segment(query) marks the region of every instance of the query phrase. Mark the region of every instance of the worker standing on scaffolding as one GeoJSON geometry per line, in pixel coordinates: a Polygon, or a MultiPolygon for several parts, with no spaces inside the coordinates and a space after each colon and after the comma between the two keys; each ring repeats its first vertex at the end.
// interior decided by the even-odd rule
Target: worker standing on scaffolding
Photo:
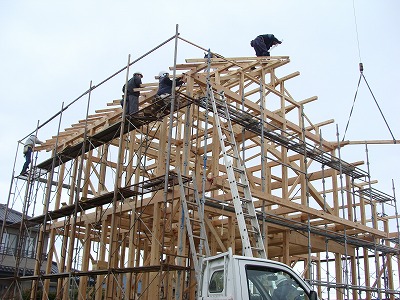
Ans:
{"type": "MultiPolygon", "coordinates": [[[[142,83],[141,79],[143,78],[143,74],[142,73],[137,71],[133,75],[133,76],[127,83],[126,107],[126,114],[131,115],[135,113],[139,110],[139,100],[140,92],[138,91],[134,91],[135,88],[139,88],[140,87],[142,83]]],[[[122,89],[122,90],[125,94],[125,84],[122,89]]],[[[121,101],[121,105],[123,108],[123,98],[121,101]]]]}
{"type": "MultiPolygon", "coordinates": [[[[169,77],[169,73],[166,71],[160,71],[159,74],[159,87],[155,99],[154,97],[153,113],[156,113],[160,111],[160,110],[167,111],[166,106],[170,103],[172,91],[173,82],[169,77]]],[[[186,81],[182,78],[176,78],[175,83],[176,87],[180,86],[186,81]]]]}
{"type": "MultiPolygon", "coordinates": [[[[159,87],[157,92],[157,96],[159,96],[164,99],[164,96],[168,96],[171,95],[173,82],[169,77],[169,73],[166,71],[162,71],[160,72],[159,73],[159,87]]],[[[176,87],[180,86],[184,83],[184,79],[182,78],[177,78],[176,81],[176,87]]]]}
{"type": "Polygon", "coordinates": [[[271,47],[282,43],[283,42],[279,40],[272,34],[266,34],[264,35],[260,35],[250,42],[250,45],[254,48],[257,57],[262,56],[270,56],[270,52],[269,51],[271,47]]]}
{"type": "Polygon", "coordinates": [[[25,176],[28,175],[28,169],[31,162],[32,156],[32,152],[35,145],[36,144],[42,144],[42,141],[41,141],[36,137],[37,136],[33,134],[29,136],[25,142],[23,151],[25,158],[25,162],[23,166],[23,168],[20,174],[21,176],[25,176]]]}

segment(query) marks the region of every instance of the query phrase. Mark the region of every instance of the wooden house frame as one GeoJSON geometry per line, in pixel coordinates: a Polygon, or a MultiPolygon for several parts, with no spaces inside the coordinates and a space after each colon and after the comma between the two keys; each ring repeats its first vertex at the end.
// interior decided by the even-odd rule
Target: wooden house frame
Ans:
{"type": "MultiPolygon", "coordinates": [[[[142,84],[139,113],[128,117],[121,111],[119,98],[107,103],[107,108],[100,110],[45,141],[35,150],[52,152],[51,159],[35,164],[37,169],[44,170],[28,179],[27,185],[40,181],[44,186],[44,200],[43,213],[26,221],[26,226],[41,225],[41,233],[49,236],[47,273],[39,272],[43,261],[38,256],[35,276],[16,278],[16,283],[27,280],[32,281],[32,298],[42,288],[45,300],[51,278],[58,278],[57,299],[69,299],[75,295],[80,299],[195,299],[196,283],[181,203],[177,174],[181,172],[187,197],[193,197],[193,184],[195,179],[198,194],[205,201],[204,217],[211,254],[222,252],[231,247],[234,253],[241,254],[241,243],[214,120],[213,112],[209,109],[208,86],[218,93],[223,92],[230,106],[237,142],[245,164],[268,258],[290,265],[300,272],[322,296],[328,293],[336,299],[369,299],[386,297],[391,300],[399,296],[399,277],[394,276],[394,270],[399,271],[398,231],[389,225],[398,220],[397,211],[392,215],[381,215],[377,209],[382,205],[396,206],[396,199],[373,188],[368,172],[363,169],[364,161],[346,162],[340,158],[341,143],[325,141],[320,134],[321,127],[333,123],[332,119],[315,125],[305,114],[304,107],[318,98],[294,99],[288,89],[288,82],[298,76],[299,72],[278,76],[290,61],[288,56],[226,58],[213,52],[212,58],[187,59],[170,67],[172,77],[184,76],[186,82],[165,103],[155,103],[158,82],[142,84]],[[59,274],[49,272],[52,260],[57,260],[59,274]]],[[[189,42],[176,35],[171,40],[189,42]]],[[[38,253],[44,250],[39,237],[38,253]]]]}

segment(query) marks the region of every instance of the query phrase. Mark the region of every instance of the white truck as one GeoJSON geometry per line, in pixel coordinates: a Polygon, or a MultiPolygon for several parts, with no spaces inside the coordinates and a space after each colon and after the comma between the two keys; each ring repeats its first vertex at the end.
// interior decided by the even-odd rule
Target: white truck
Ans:
{"type": "Polygon", "coordinates": [[[289,267],[282,263],[270,260],[243,256],[233,255],[230,247],[228,251],[211,257],[203,258],[202,267],[198,291],[198,300],[229,300],[233,299],[254,300],[318,300],[317,293],[298,275],[289,267]]]}

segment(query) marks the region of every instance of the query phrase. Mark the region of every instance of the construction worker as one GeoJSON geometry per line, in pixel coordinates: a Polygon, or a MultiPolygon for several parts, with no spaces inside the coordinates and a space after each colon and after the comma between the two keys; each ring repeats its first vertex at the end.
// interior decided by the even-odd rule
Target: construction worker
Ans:
{"type": "MultiPolygon", "coordinates": [[[[169,73],[166,71],[160,71],[159,74],[159,87],[156,96],[153,100],[154,106],[153,104],[152,110],[153,108],[153,114],[157,114],[160,111],[169,112],[168,108],[171,100],[172,88],[173,82],[169,77],[169,73]]],[[[181,86],[185,81],[184,79],[180,77],[175,80],[176,87],[181,86]]]]}
{"type": "MultiPolygon", "coordinates": [[[[169,73],[166,71],[163,71],[159,72],[159,87],[157,92],[157,96],[159,96],[164,99],[164,95],[166,96],[171,94],[172,92],[172,88],[173,82],[169,77],[169,73]]],[[[177,78],[175,82],[177,87],[182,85],[184,83],[184,79],[180,78],[177,78]]]]}
{"type": "Polygon", "coordinates": [[[271,47],[282,43],[282,41],[280,41],[272,34],[266,34],[264,35],[260,35],[250,42],[250,45],[254,48],[257,57],[262,56],[270,56],[270,52],[269,51],[271,47]]]}
{"type": "Polygon", "coordinates": [[[294,283],[295,282],[291,279],[283,275],[279,274],[277,275],[277,279],[275,282],[276,288],[274,292],[273,293],[273,299],[276,300],[296,300],[305,299],[301,297],[301,292],[297,290],[297,288],[293,285],[294,283]]]}
{"type": "MultiPolygon", "coordinates": [[[[126,107],[126,114],[131,115],[135,113],[139,110],[139,100],[140,92],[138,91],[134,91],[135,88],[139,88],[140,87],[142,83],[141,79],[143,78],[143,74],[138,71],[133,74],[133,76],[127,83],[126,107]]],[[[125,94],[125,84],[122,89],[122,90],[125,94]]],[[[121,105],[123,108],[123,98],[121,101],[121,105]]]]}
{"type": "Polygon", "coordinates": [[[31,162],[33,148],[35,145],[36,144],[42,144],[43,142],[38,139],[34,134],[33,134],[29,136],[25,142],[24,146],[23,153],[25,157],[25,162],[23,166],[23,168],[20,174],[21,176],[25,176],[28,175],[28,169],[31,162]]]}

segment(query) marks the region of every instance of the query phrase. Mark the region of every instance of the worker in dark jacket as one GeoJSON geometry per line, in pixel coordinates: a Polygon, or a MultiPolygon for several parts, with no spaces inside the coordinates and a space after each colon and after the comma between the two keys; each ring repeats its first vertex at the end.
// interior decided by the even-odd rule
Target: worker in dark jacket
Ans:
{"type": "MultiPolygon", "coordinates": [[[[166,94],[170,95],[172,92],[172,88],[173,82],[169,77],[169,73],[165,71],[161,71],[159,74],[159,87],[157,93],[158,97],[159,96],[166,94]]],[[[185,81],[181,78],[177,78],[176,81],[176,85],[177,87],[182,85],[184,82],[185,81]]]]}
{"type": "MultiPolygon", "coordinates": [[[[139,100],[140,92],[138,91],[134,91],[135,88],[139,88],[140,87],[142,83],[141,79],[143,78],[143,74],[140,72],[135,72],[132,78],[127,82],[127,86],[126,107],[126,114],[130,115],[136,113],[139,109],[139,100]]],[[[125,84],[122,89],[125,94],[125,84]]],[[[121,101],[121,106],[123,106],[123,98],[121,101]]]]}
{"type": "Polygon", "coordinates": [[[271,47],[282,43],[282,41],[280,41],[272,34],[264,34],[266,35],[261,35],[257,36],[254,40],[252,40],[250,44],[254,48],[257,57],[262,56],[270,56],[270,52],[269,51],[271,47]]]}

